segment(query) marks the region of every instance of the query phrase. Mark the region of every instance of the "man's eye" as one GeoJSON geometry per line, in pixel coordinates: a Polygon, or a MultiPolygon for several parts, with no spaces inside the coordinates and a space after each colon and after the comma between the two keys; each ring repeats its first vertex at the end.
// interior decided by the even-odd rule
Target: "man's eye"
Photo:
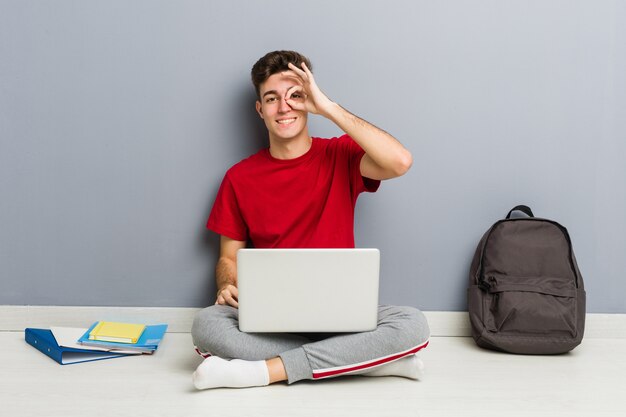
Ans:
{"type": "Polygon", "coordinates": [[[270,103],[276,100],[276,98],[274,97],[270,97],[266,99],[266,103],[270,103]]]}
{"type": "Polygon", "coordinates": [[[295,99],[299,99],[303,97],[302,96],[300,93],[293,93],[291,96],[291,98],[295,99]]]}

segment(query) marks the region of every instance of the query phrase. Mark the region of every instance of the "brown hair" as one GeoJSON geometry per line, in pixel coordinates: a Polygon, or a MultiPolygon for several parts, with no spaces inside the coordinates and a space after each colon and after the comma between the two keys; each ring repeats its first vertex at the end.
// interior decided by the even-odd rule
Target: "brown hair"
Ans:
{"type": "Polygon", "coordinates": [[[255,88],[258,98],[260,98],[260,85],[272,75],[278,73],[289,70],[288,64],[291,63],[300,69],[303,61],[312,72],[312,66],[308,58],[298,52],[292,51],[274,51],[268,53],[257,61],[252,68],[251,73],[251,78],[255,88]]]}

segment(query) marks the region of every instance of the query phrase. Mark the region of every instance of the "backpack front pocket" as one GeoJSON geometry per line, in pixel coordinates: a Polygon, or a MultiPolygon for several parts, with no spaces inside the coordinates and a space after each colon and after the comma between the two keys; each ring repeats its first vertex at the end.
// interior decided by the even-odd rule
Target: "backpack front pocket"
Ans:
{"type": "Polygon", "coordinates": [[[565,278],[555,278],[517,277],[504,276],[500,277],[490,277],[483,286],[486,292],[484,300],[485,304],[483,309],[486,329],[492,332],[523,335],[561,335],[565,337],[576,337],[576,289],[572,280],[565,278]]]}

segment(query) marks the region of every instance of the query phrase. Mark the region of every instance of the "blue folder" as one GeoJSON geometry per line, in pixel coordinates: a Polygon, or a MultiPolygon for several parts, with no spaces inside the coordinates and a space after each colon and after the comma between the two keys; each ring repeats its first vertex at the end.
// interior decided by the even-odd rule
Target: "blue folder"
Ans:
{"type": "Polygon", "coordinates": [[[25,338],[26,342],[57,362],[62,365],[84,362],[128,356],[126,354],[80,349],[59,346],[51,330],[45,329],[25,328],[25,338]]]}

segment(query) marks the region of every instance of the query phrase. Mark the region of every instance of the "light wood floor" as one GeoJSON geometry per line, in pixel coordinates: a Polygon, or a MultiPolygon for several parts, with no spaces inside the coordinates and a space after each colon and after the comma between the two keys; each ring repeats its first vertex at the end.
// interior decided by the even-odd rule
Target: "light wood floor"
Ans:
{"type": "Polygon", "coordinates": [[[469,337],[433,337],[429,346],[419,354],[426,366],[426,377],[420,382],[395,377],[373,378],[354,376],[314,382],[300,382],[292,385],[280,384],[260,388],[196,391],[191,382],[191,373],[202,359],[193,352],[189,333],[168,333],[154,356],[131,357],[62,366],[25,343],[23,332],[0,332],[0,401],[3,416],[71,417],[80,416],[395,416],[626,416],[626,339],[589,338],[570,354],[555,356],[522,356],[502,354],[478,349],[469,337]]]}

